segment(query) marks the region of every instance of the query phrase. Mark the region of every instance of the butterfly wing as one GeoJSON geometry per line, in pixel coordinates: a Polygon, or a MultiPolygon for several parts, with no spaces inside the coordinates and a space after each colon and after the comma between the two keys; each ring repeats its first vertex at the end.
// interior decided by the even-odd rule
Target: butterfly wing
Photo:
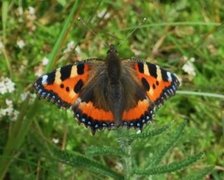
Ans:
{"type": "Polygon", "coordinates": [[[136,127],[141,129],[145,123],[149,122],[152,118],[155,109],[163,103],[165,99],[174,94],[176,90],[179,85],[179,82],[175,74],[165,70],[154,64],[148,63],[142,61],[132,60],[127,61],[122,61],[123,65],[129,71],[129,75],[135,83],[137,88],[135,90],[137,94],[142,94],[140,98],[135,98],[132,107],[125,107],[122,119],[124,125],[130,127],[136,127]]]}
{"type": "Polygon", "coordinates": [[[105,68],[105,63],[101,62],[100,59],[92,59],[90,60],[80,61],[74,64],[69,65],[59,68],[52,72],[44,75],[38,78],[36,82],[34,83],[34,87],[38,95],[42,98],[48,99],[60,107],[69,108],[71,107],[73,111],[75,116],[79,121],[92,129],[94,134],[96,129],[99,129],[105,127],[109,128],[113,126],[114,122],[112,113],[108,107],[108,100],[107,102],[105,91],[107,79],[105,68]]]}
{"type": "Polygon", "coordinates": [[[180,84],[178,79],[176,75],[175,74],[165,70],[161,68],[157,65],[149,63],[145,63],[140,61],[139,62],[133,63],[132,66],[135,70],[136,71],[136,75],[141,82],[144,87],[146,91],[146,93],[150,100],[157,106],[162,104],[165,99],[175,94],[175,92],[180,84]]]}
{"type": "Polygon", "coordinates": [[[108,94],[108,78],[105,66],[105,64],[101,64],[91,75],[91,77],[87,83],[80,92],[79,97],[75,104],[73,105],[72,109],[74,113],[75,117],[77,117],[81,123],[82,123],[91,128],[93,133],[98,129],[106,128],[110,128],[114,126],[115,122],[114,117],[109,107],[108,94]]]}
{"type": "Polygon", "coordinates": [[[79,93],[83,87],[88,81],[90,77],[91,72],[95,70],[96,68],[93,62],[94,58],[90,60],[83,61],[79,61],[74,64],[67,65],[61,68],[59,68],[52,72],[44,75],[38,78],[34,84],[34,88],[39,96],[41,97],[49,100],[61,107],[68,108],[72,106],[75,103],[79,96],[79,93]]]}

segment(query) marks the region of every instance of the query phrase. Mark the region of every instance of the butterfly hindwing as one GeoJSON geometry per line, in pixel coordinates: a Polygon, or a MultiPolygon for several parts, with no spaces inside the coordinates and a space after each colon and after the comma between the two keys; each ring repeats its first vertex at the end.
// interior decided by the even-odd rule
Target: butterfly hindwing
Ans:
{"type": "Polygon", "coordinates": [[[109,104],[107,90],[107,85],[108,79],[104,64],[101,65],[97,67],[97,68],[91,76],[92,77],[87,83],[80,93],[78,98],[76,102],[73,106],[72,109],[76,118],[82,123],[87,126],[91,128],[93,133],[98,129],[106,128],[110,128],[114,126],[114,117],[109,107],[109,104]]]}
{"type": "Polygon", "coordinates": [[[82,101],[73,107],[74,116],[78,119],[80,123],[82,123],[86,126],[90,127],[93,133],[98,129],[106,128],[110,128],[114,126],[114,121],[112,112],[98,107],[94,106],[93,102],[86,102],[82,101]]]}

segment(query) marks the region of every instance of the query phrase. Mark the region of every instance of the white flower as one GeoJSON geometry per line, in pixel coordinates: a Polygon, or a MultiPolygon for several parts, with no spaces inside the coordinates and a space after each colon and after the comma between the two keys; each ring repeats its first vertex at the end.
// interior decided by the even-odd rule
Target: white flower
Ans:
{"type": "Polygon", "coordinates": [[[15,121],[17,118],[19,114],[19,112],[17,110],[13,109],[13,104],[12,100],[6,99],[5,102],[7,106],[8,107],[0,109],[0,118],[6,116],[10,117],[12,121],[15,121]]]}
{"type": "Polygon", "coordinates": [[[59,143],[59,139],[57,138],[53,138],[52,141],[53,143],[58,144],[59,143]]]}
{"type": "Polygon", "coordinates": [[[31,15],[35,15],[35,8],[31,6],[29,6],[28,9],[29,14],[31,15]]]}
{"type": "Polygon", "coordinates": [[[23,101],[25,101],[30,93],[28,92],[24,92],[20,95],[20,99],[23,101]]]}
{"type": "Polygon", "coordinates": [[[24,14],[25,14],[26,24],[27,27],[32,31],[33,31],[37,28],[36,27],[34,23],[35,19],[36,21],[36,13],[35,15],[36,11],[33,7],[29,6],[31,7],[28,7],[28,11],[27,9],[24,14]]]}
{"type": "Polygon", "coordinates": [[[192,57],[188,60],[193,63],[194,61],[195,63],[195,58],[193,57],[192,57]]]}
{"type": "Polygon", "coordinates": [[[13,82],[8,78],[6,78],[5,81],[5,85],[7,89],[8,92],[11,93],[15,91],[15,83],[13,82]]]}
{"type": "Polygon", "coordinates": [[[115,165],[115,169],[119,171],[122,171],[124,168],[122,163],[118,162],[116,162],[115,165]]]}
{"type": "Polygon", "coordinates": [[[11,93],[15,91],[15,83],[11,81],[8,77],[4,78],[1,78],[0,85],[0,94],[11,93]]]}
{"type": "Polygon", "coordinates": [[[139,130],[137,130],[136,134],[140,134],[141,132],[140,128],[139,130]]]}
{"type": "Polygon", "coordinates": [[[34,93],[30,93],[28,90],[27,92],[23,92],[20,96],[21,101],[24,101],[29,97],[30,102],[33,102],[36,97],[36,94],[34,93]]]}
{"type": "Polygon", "coordinates": [[[4,109],[0,109],[0,118],[5,116],[6,114],[5,115],[5,110],[4,109]]]}
{"type": "Polygon", "coordinates": [[[196,74],[195,68],[193,64],[193,63],[195,60],[195,58],[191,57],[193,58],[191,58],[188,60],[187,61],[183,66],[182,68],[184,72],[185,72],[190,75],[194,77],[196,74]]]}
{"type": "Polygon", "coordinates": [[[13,107],[10,106],[4,109],[3,110],[4,114],[3,112],[4,116],[8,116],[12,115],[13,111],[13,107]]]}
{"type": "Polygon", "coordinates": [[[0,55],[4,49],[4,45],[2,41],[0,41],[0,55]]]}
{"type": "Polygon", "coordinates": [[[80,46],[77,46],[75,49],[78,54],[81,54],[81,51],[80,46]]]}
{"type": "Polygon", "coordinates": [[[23,14],[23,8],[21,6],[17,8],[17,12],[19,16],[22,16],[23,14]]]}
{"type": "Polygon", "coordinates": [[[16,10],[16,15],[18,16],[17,21],[18,19],[18,22],[22,23],[23,21],[23,16],[24,12],[22,6],[19,6],[16,10]]]}
{"type": "Polygon", "coordinates": [[[70,41],[67,45],[66,49],[62,52],[65,54],[65,53],[69,53],[75,48],[75,44],[74,41],[70,41]]]}
{"type": "Polygon", "coordinates": [[[4,82],[1,81],[0,84],[0,94],[4,94],[7,93],[7,88],[5,86],[4,82]]]}
{"type": "Polygon", "coordinates": [[[19,114],[19,111],[16,110],[15,109],[11,115],[11,119],[12,121],[16,121],[19,114]]]}
{"type": "Polygon", "coordinates": [[[98,18],[102,18],[104,15],[106,11],[106,9],[103,10],[98,12],[97,15],[98,18]]]}
{"type": "Polygon", "coordinates": [[[12,107],[13,105],[13,104],[12,100],[6,99],[5,101],[7,106],[12,107]]]}
{"type": "Polygon", "coordinates": [[[110,12],[109,14],[105,8],[104,10],[100,11],[97,15],[98,18],[103,18],[104,16],[104,19],[108,19],[111,15],[110,12]]]}
{"type": "Polygon", "coordinates": [[[23,49],[24,45],[25,47],[25,42],[22,40],[17,40],[17,46],[21,49],[23,49]]]}
{"type": "Polygon", "coordinates": [[[49,60],[47,57],[44,57],[42,60],[42,65],[46,66],[48,64],[49,60]]]}
{"type": "Polygon", "coordinates": [[[0,50],[4,49],[4,45],[2,41],[0,41],[0,50]]]}
{"type": "Polygon", "coordinates": [[[34,73],[36,77],[40,77],[44,72],[43,67],[41,66],[37,66],[36,68],[35,66],[34,73]]]}

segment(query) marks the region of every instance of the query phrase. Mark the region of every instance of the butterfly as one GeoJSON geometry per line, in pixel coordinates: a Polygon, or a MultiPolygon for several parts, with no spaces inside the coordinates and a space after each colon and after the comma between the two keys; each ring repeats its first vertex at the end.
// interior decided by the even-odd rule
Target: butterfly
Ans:
{"type": "Polygon", "coordinates": [[[78,62],[59,68],[52,72],[39,77],[34,84],[34,87],[37,93],[40,97],[51,101],[61,107],[66,108],[70,108],[74,113],[75,118],[86,126],[91,128],[93,135],[97,129],[110,128],[122,126],[131,127],[142,129],[144,124],[151,121],[156,108],[163,104],[164,100],[174,94],[180,84],[176,75],[159,67],[158,65],[153,64],[136,59],[127,59],[121,60],[114,45],[110,45],[110,46],[105,59],[94,58],[78,62]]]}

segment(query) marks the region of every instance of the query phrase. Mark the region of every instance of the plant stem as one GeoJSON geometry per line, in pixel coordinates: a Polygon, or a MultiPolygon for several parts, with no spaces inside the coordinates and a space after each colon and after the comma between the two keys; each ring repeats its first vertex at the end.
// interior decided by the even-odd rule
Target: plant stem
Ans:
{"type": "Polygon", "coordinates": [[[117,132],[118,142],[122,151],[123,151],[125,155],[121,158],[123,158],[124,166],[124,174],[125,172],[124,176],[126,180],[129,180],[131,178],[132,164],[131,154],[132,148],[130,144],[130,140],[126,137],[128,136],[121,136],[119,135],[123,134],[124,129],[119,128],[118,130],[117,128],[117,132]]]}
{"type": "Polygon", "coordinates": [[[213,97],[216,98],[224,99],[224,95],[222,94],[211,93],[203,92],[199,92],[189,91],[185,91],[181,90],[183,91],[177,91],[177,94],[194,95],[199,96],[213,97]]]}

